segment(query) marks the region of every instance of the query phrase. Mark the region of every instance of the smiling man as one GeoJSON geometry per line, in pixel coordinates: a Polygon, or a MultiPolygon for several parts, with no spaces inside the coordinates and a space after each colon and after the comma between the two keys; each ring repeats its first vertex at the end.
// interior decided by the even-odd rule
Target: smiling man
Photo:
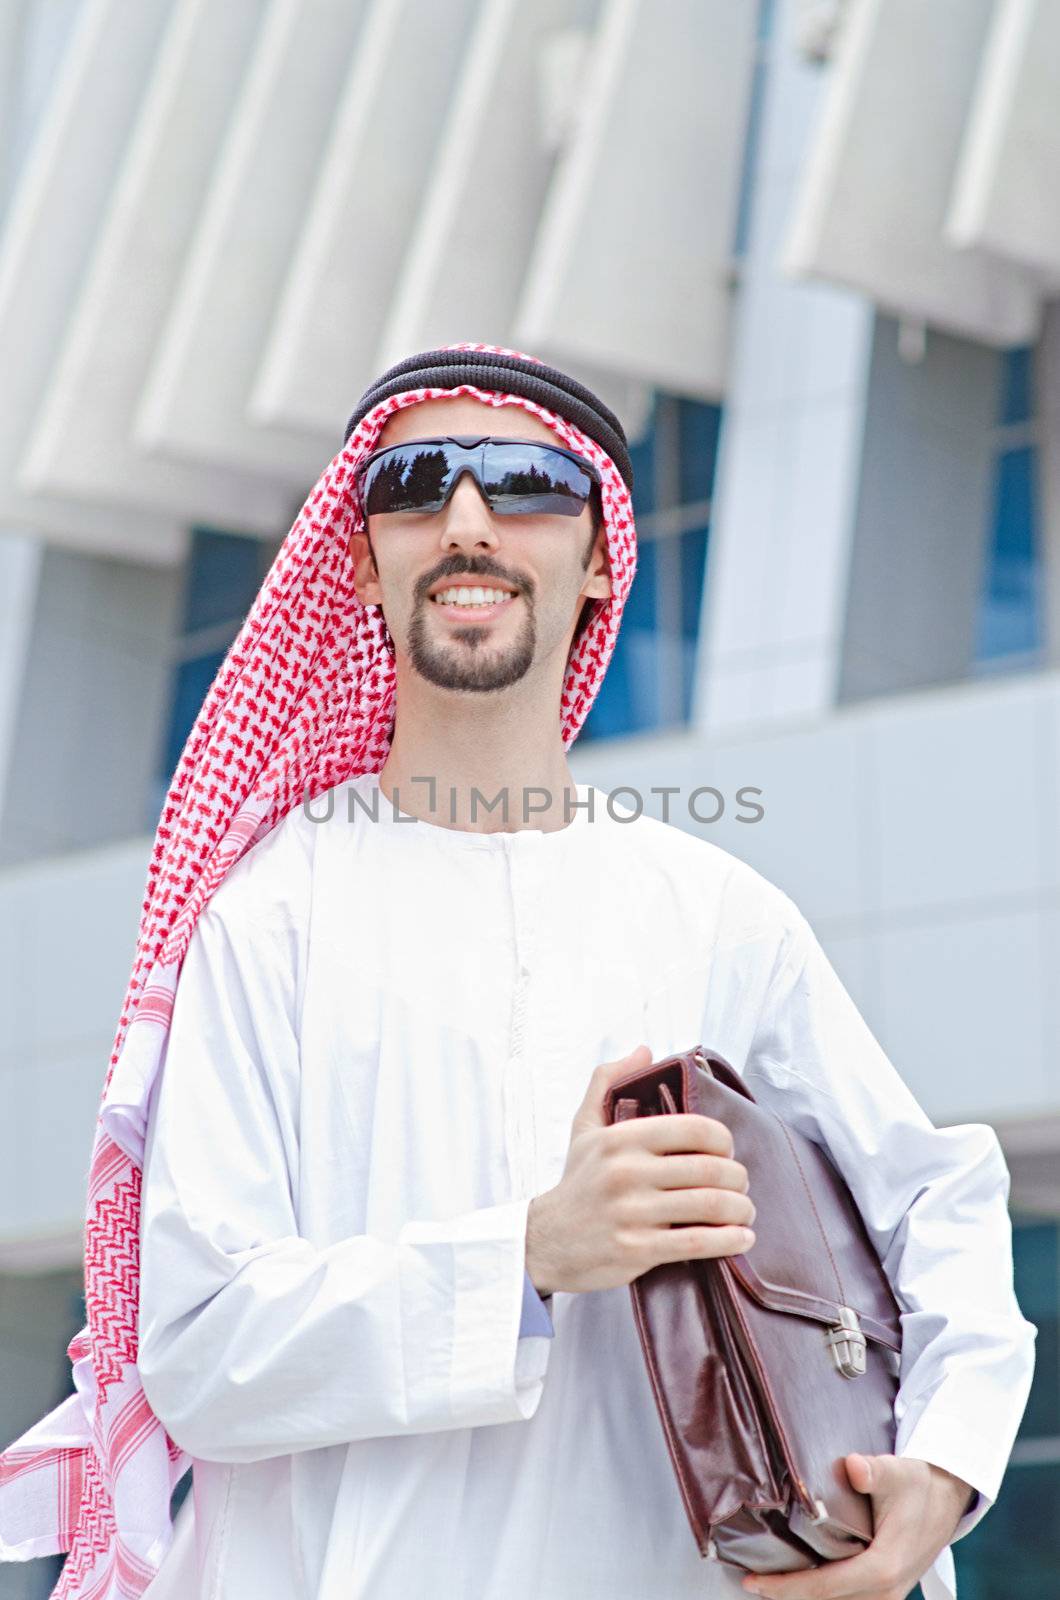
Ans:
{"type": "Polygon", "coordinates": [[[372,385],[293,529],[195,724],[159,826],[137,955],[97,1130],[85,1224],[89,1327],[72,1343],[77,1393],[0,1459],[1,1551],[15,1560],[69,1546],[65,1596],[149,1593],[153,1600],[402,1600],[423,1593],[459,1600],[698,1600],[742,1593],[739,1571],[702,1560],[691,1538],[633,1319],[627,1284],[657,1263],[754,1251],[754,1184],[722,1122],[682,1115],[604,1125],[603,1094],[617,1077],[700,1042],[721,1052],[769,1104],[825,1146],[846,1178],[906,1315],[895,1455],[836,1463],[874,1503],[877,1536],[863,1555],[816,1570],[761,1578],[760,1592],[799,1600],[838,1595],[893,1600],[922,1578],[926,1600],[954,1594],[950,1542],[974,1526],[996,1495],[1031,1382],[1033,1333],[1013,1297],[1005,1163],[989,1127],[934,1128],[855,1009],[804,917],[784,893],[730,853],[573,782],[567,758],[610,662],[635,568],[631,463],[620,422],[593,393],[522,353],[463,344],[409,357],[372,385]],[[194,1476],[171,1543],[169,1491],[189,1465],[194,1476]]]}

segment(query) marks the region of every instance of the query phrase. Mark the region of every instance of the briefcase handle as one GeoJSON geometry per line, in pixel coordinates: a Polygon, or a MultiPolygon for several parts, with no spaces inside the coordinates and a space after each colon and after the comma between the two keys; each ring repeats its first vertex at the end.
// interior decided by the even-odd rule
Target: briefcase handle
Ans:
{"type": "Polygon", "coordinates": [[[754,1103],[755,1097],[742,1078],[723,1057],[715,1052],[706,1050],[703,1046],[698,1046],[688,1053],[701,1067],[728,1087],[739,1093],[754,1103]]]}

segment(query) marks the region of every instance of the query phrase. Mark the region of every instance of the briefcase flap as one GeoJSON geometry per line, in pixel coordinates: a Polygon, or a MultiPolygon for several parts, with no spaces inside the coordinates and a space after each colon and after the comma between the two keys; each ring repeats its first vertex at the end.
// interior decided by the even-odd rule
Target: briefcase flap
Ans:
{"type": "Polygon", "coordinates": [[[848,1323],[852,1311],[863,1336],[893,1353],[888,1365],[896,1372],[901,1343],[900,1314],[889,1283],[848,1186],[824,1150],[754,1098],[752,1092],[724,1058],[702,1046],[666,1059],[610,1088],[604,1102],[608,1121],[623,1121],[629,1117],[691,1111],[717,1119],[729,1128],[734,1143],[733,1156],[748,1169],[750,1197],[756,1206],[755,1244],[745,1253],[724,1258],[733,1277],[751,1300],[765,1309],[809,1319],[832,1328],[848,1323]]]}

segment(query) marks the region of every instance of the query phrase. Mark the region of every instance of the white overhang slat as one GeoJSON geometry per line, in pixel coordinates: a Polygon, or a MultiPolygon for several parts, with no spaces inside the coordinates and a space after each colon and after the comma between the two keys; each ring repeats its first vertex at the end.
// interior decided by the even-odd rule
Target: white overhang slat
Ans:
{"type": "Polygon", "coordinates": [[[532,6],[516,0],[485,0],[474,28],[437,151],[437,157],[373,364],[380,370],[411,353],[462,340],[509,345],[526,268],[555,161],[555,152],[546,137],[539,96],[539,56],[546,39],[557,29],[592,25],[599,0],[536,0],[532,6]]]}
{"type": "Polygon", "coordinates": [[[10,198],[0,242],[0,370],[4,375],[4,402],[0,424],[0,521],[45,535],[64,545],[148,560],[168,561],[179,558],[186,542],[179,521],[27,492],[18,477],[25,444],[52,371],[136,111],[168,13],[168,0],[138,0],[132,9],[121,0],[84,0],[10,198]]]}
{"type": "Polygon", "coordinates": [[[346,83],[309,213],[276,314],[249,407],[255,418],[265,425],[314,431],[333,446],[362,392],[378,374],[374,361],[384,315],[416,222],[478,0],[373,0],[346,83]]]}
{"type": "Polygon", "coordinates": [[[753,65],[756,7],[752,0],[609,0],[588,61],[575,130],[552,185],[516,321],[516,340],[563,359],[578,357],[631,374],[654,385],[713,400],[725,389],[733,243],[753,65]]]}
{"type": "Polygon", "coordinates": [[[793,276],[819,277],[862,291],[890,312],[1000,347],[1032,339],[1040,321],[1039,289],[1032,275],[979,251],[955,249],[944,232],[957,163],[991,15],[991,0],[853,0],[831,70],[820,126],[800,180],[800,188],[783,255],[783,268],[793,276]]]}
{"type": "Polygon", "coordinates": [[[1060,205],[1057,200],[1060,160],[1060,10],[1055,0],[998,0],[978,79],[958,167],[945,233],[956,246],[986,249],[1036,272],[1054,294],[1060,286],[1060,205]]]}
{"type": "Polygon", "coordinates": [[[204,462],[191,463],[148,452],[133,437],[133,420],[148,367],[168,310],[252,41],[261,22],[265,0],[227,0],[223,7],[206,0],[176,0],[107,211],[100,237],[24,461],[23,478],[43,491],[156,510],[244,531],[275,534],[287,519],[288,499],[273,480],[204,462]]]}
{"type": "Polygon", "coordinates": [[[304,221],[363,14],[363,0],[272,0],[236,103],[231,124],[135,422],[139,438],[159,449],[271,475],[294,491],[312,481],[326,462],[318,435],[257,424],[247,408],[262,353],[304,221]]]}

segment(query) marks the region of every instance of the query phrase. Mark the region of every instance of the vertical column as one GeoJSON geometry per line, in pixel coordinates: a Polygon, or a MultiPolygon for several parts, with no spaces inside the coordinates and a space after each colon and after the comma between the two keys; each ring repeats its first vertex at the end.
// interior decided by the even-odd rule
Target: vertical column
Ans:
{"type": "Polygon", "coordinates": [[[906,362],[899,351],[899,324],[883,315],[877,320],[866,414],[864,452],[851,538],[850,576],[840,668],[839,699],[847,701],[965,679],[973,668],[987,537],[991,525],[995,467],[993,435],[1000,393],[998,351],[971,341],[930,330],[920,359],[906,362]]]}
{"type": "Polygon", "coordinates": [[[3,837],[9,777],[12,760],[18,707],[22,696],[43,551],[40,541],[30,536],[0,531],[0,841],[3,837]]]}
{"type": "Polygon", "coordinates": [[[790,0],[778,0],[765,50],[761,134],[747,178],[750,196],[747,244],[736,301],[733,352],[721,434],[705,588],[705,610],[692,719],[709,737],[821,715],[835,702],[853,506],[861,451],[872,322],[872,305],[852,292],[814,284],[784,282],[779,268],[782,242],[826,78],[797,48],[798,7],[790,0]]]}

